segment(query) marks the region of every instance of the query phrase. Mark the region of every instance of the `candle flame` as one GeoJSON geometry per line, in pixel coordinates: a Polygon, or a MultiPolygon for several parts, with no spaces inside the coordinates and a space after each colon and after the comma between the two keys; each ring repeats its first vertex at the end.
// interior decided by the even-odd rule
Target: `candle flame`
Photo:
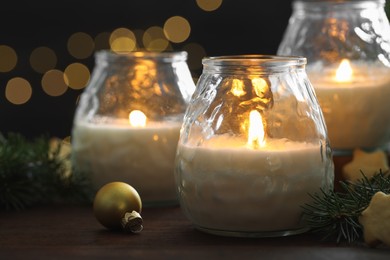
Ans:
{"type": "Polygon", "coordinates": [[[129,117],[129,122],[131,126],[136,127],[144,127],[146,124],[147,117],[145,115],[142,111],[138,110],[134,110],[130,112],[129,117]]]}
{"type": "Polygon", "coordinates": [[[353,70],[352,69],[350,63],[348,59],[343,59],[340,64],[337,70],[336,71],[335,79],[339,82],[350,82],[352,79],[353,70]]]}
{"type": "Polygon", "coordinates": [[[264,137],[265,135],[264,128],[261,115],[258,111],[254,110],[253,109],[250,113],[249,118],[248,140],[248,145],[254,148],[260,147],[265,145],[264,137]]]}

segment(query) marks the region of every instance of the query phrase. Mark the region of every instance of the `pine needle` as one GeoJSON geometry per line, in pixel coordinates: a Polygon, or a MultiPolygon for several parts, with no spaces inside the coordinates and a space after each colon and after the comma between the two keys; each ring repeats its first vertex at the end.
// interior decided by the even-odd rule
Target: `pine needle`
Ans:
{"type": "Polygon", "coordinates": [[[71,158],[63,158],[59,156],[62,143],[58,143],[54,150],[50,146],[50,138],[46,136],[40,137],[33,140],[28,140],[20,134],[15,133],[11,133],[6,137],[0,134],[0,210],[19,210],[39,204],[62,203],[85,203],[91,201],[91,190],[89,180],[86,174],[74,171],[69,176],[65,173],[66,169],[65,162],[71,158]]]}
{"type": "Polygon", "coordinates": [[[340,182],[342,191],[338,192],[331,190],[326,191],[322,190],[318,193],[314,194],[309,194],[313,201],[302,206],[305,218],[312,232],[323,234],[323,239],[335,238],[337,243],[344,241],[351,243],[361,239],[363,234],[362,227],[358,220],[363,210],[367,208],[370,202],[372,197],[376,192],[381,191],[387,194],[390,194],[390,177],[389,172],[384,173],[380,171],[369,179],[362,173],[362,178],[358,181],[354,183],[343,181],[340,182]]]}

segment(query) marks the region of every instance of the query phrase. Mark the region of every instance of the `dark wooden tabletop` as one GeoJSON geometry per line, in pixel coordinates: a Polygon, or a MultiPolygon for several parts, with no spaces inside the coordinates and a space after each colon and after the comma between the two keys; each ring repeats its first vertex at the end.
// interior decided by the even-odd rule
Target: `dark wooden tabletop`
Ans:
{"type": "Polygon", "coordinates": [[[114,232],[107,230],[96,221],[91,206],[57,206],[30,209],[17,212],[0,212],[0,259],[136,259],[279,259],[386,259],[390,259],[390,248],[386,247],[375,248],[369,248],[362,243],[352,245],[323,242],[320,238],[311,234],[307,234],[275,238],[241,238],[223,237],[207,234],[194,229],[192,225],[185,217],[179,207],[151,208],[144,208],[142,214],[144,221],[144,230],[138,234],[129,234],[121,232],[114,232]]]}

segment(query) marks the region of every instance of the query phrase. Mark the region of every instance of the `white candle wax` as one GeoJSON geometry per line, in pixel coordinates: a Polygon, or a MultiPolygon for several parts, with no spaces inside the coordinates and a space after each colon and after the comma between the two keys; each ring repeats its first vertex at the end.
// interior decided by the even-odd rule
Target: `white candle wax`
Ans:
{"type": "Polygon", "coordinates": [[[250,148],[241,140],[225,137],[213,138],[201,147],[179,144],[178,149],[182,159],[179,165],[181,174],[176,176],[180,195],[181,203],[189,218],[199,227],[209,229],[231,231],[261,232],[291,230],[297,230],[304,227],[302,220],[302,204],[312,201],[308,193],[319,192],[320,187],[324,187],[328,183],[332,183],[333,176],[323,177],[329,174],[322,158],[320,145],[306,143],[286,142],[282,140],[268,141],[265,147],[254,149],[250,148]]]}
{"type": "Polygon", "coordinates": [[[154,123],[150,122],[144,127],[133,127],[127,124],[101,124],[80,122],[76,122],[73,129],[72,144],[73,162],[80,169],[90,173],[94,185],[97,189],[106,183],[114,181],[123,181],[133,186],[139,193],[144,204],[145,203],[172,202],[177,200],[175,191],[174,174],[174,160],[180,131],[181,123],[175,122],[154,123]]]}
{"type": "Polygon", "coordinates": [[[328,131],[328,134],[332,148],[337,149],[371,148],[382,146],[390,140],[390,103],[388,100],[390,96],[390,70],[386,68],[373,67],[360,65],[361,66],[354,66],[351,81],[343,82],[337,82],[334,78],[335,71],[311,71],[307,73],[315,91],[319,102],[323,112],[328,131]]]}

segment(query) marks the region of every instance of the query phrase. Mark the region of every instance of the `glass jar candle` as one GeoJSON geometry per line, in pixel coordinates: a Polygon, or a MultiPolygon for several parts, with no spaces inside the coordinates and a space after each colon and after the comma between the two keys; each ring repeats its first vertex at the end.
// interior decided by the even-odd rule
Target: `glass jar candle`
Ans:
{"type": "Polygon", "coordinates": [[[198,82],[197,87],[185,115],[177,150],[175,174],[176,185],[180,204],[186,215],[199,230],[218,235],[251,237],[280,236],[300,233],[307,230],[301,206],[311,201],[310,193],[318,192],[322,189],[332,189],[334,174],[331,149],[328,143],[326,128],[321,110],[305,72],[306,59],[302,57],[290,57],[255,55],[210,57],[203,59],[203,72],[198,82]]]}
{"type": "Polygon", "coordinates": [[[178,203],[175,191],[174,174],[174,162],[179,133],[186,107],[195,88],[186,60],[187,52],[158,53],[148,52],[116,53],[103,50],[96,53],[95,58],[95,66],[90,82],[82,94],[76,110],[72,132],[72,162],[76,169],[88,173],[96,190],[108,182],[117,181],[125,182],[131,185],[138,191],[145,206],[178,203]]]}
{"type": "Polygon", "coordinates": [[[388,99],[390,95],[390,25],[384,10],[385,0],[346,0],[314,1],[294,0],[293,5],[293,11],[283,38],[277,53],[281,55],[299,55],[304,56],[308,59],[307,72],[321,106],[328,129],[330,143],[336,154],[345,154],[356,148],[372,150],[383,147],[390,141],[390,103],[388,99]]]}

